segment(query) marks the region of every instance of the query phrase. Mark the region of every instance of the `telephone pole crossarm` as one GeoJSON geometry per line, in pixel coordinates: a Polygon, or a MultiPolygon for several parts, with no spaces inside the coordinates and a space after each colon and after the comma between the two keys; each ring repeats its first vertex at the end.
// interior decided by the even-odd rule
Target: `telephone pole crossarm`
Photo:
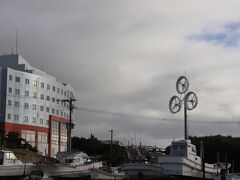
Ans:
{"type": "Polygon", "coordinates": [[[71,132],[74,127],[74,124],[72,122],[72,114],[74,107],[73,102],[78,100],[75,100],[77,99],[71,98],[69,99],[57,99],[57,101],[65,102],[69,103],[69,123],[67,123],[67,148],[68,153],[71,153],[71,132]]]}

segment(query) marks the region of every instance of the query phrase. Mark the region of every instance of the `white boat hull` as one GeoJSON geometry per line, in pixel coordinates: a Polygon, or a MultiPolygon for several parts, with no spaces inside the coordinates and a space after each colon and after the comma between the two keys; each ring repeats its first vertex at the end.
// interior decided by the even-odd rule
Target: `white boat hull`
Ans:
{"type": "Polygon", "coordinates": [[[85,165],[72,166],[61,164],[42,164],[38,165],[39,169],[44,173],[44,177],[62,177],[62,176],[78,174],[80,176],[86,176],[90,175],[90,170],[94,168],[97,168],[102,167],[102,162],[95,162],[97,163],[93,163],[85,165]]]}
{"type": "Polygon", "coordinates": [[[126,174],[131,176],[135,176],[141,174],[141,175],[150,176],[158,176],[162,174],[162,169],[158,165],[152,164],[135,163],[126,163],[128,164],[124,164],[124,169],[126,170],[126,174]]]}
{"type": "Polygon", "coordinates": [[[91,173],[91,179],[94,180],[126,180],[130,179],[129,176],[125,175],[126,174],[113,173],[109,173],[105,171],[103,171],[99,169],[94,169],[91,173]]]}
{"type": "MultiPolygon", "coordinates": [[[[202,165],[199,163],[191,160],[184,157],[180,157],[168,156],[164,157],[163,155],[163,157],[159,157],[159,164],[162,169],[162,174],[173,175],[186,176],[197,177],[202,178],[203,176],[202,165]]],[[[220,170],[212,164],[209,164],[205,163],[205,178],[209,179],[213,179],[216,174],[220,172],[220,170]]]]}
{"type": "Polygon", "coordinates": [[[30,175],[33,169],[33,165],[32,164],[28,164],[24,165],[24,164],[22,165],[8,165],[10,166],[4,165],[0,165],[0,177],[5,177],[22,176],[26,176],[30,175]]]}

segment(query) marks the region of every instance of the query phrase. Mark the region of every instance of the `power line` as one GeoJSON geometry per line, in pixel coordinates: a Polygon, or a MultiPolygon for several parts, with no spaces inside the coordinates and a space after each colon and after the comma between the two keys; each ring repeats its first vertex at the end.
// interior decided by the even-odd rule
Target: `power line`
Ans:
{"type": "MultiPolygon", "coordinates": [[[[139,118],[144,119],[157,120],[159,121],[168,123],[169,122],[177,122],[182,123],[182,120],[184,119],[176,119],[165,117],[154,117],[139,115],[134,114],[122,113],[117,112],[109,111],[104,110],[96,109],[81,107],[75,107],[76,110],[90,112],[88,113],[103,114],[115,116],[121,116],[131,118],[139,118]]],[[[238,121],[230,121],[224,120],[226,121],[212,120],[197,120],[191,119],[191,123],[197,123],[220,124],[233,123],[240,124],[240,120],[238,121]]]]}

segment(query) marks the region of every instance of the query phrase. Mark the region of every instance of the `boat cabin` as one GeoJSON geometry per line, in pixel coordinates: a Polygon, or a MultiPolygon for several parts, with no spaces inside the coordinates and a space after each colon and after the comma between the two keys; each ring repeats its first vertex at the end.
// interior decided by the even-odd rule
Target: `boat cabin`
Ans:
{"type": "Polygon", "coordinates": [[[69,153],[64,152],[61,152],[57,153],[57,159],[60,163],[64,164],[68,164],[72,166],[82,165],[87,162],[89,162],[89,156],[85,153],[81,152],[68,154],[69,153]]]}
{"type": "Polygon", "coordinates": [[[196,160],[200,160],[200,158],[201,157],[197,156],[196,146],[192,144],[190,140],[181,140],[179,141],[173,141],[172,144],[170,152],[171,157],[172,156],[178,156],[185,157],[189,159],[196,160]]]}
{"type": "Polygon", "coordinates": [[[0,150],[0,165],[10,165],[17,164],[21,164],[21,163],[13,153],[12,151],[2,150],[0,150]]]}

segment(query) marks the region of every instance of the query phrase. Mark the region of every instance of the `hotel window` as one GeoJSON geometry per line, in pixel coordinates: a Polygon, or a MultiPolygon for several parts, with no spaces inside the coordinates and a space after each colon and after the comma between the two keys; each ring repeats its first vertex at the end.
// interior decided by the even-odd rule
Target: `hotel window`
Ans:
{"type": "Polygon", "coordinates": [[[29,97],[29,91],[25,91],[25,97],[29,97]]]}
{"type": "Polygon", "coordinates": [[[8,114],[7,116],[10,121],[11,119],[11,114],[8,114]]]}
{"type": "Polygon", "coordinates": [[[37,87],[37,80],[33,80],[33,86],[37,87]]]}
{"type": "Polygon", "coordinates": [[[28,116],[24,116],[24,123],[28,123],[28,116]]]}
{"type": "Polygon", "coordinates": [[[49,107],[46,107],[46,112],[49,112],[49,107]]]}
{"type": "Polygon", "coordinates": [[[56,110],[56,115],[59,115],[59,110],[56,110]]]}
{"type": "Polygon", "coordinates": [[[44,88],[44,84],[45,83],[41,82],[41,88],[44,88]]]}
{"type": "Polygon", "coordinates": [[[14,104],[15,107],[19,107],[19,102],[17,101],[15,101],[14,104]]]}
{"type": "Polygon", "coordinates": [[[12,102],[11,100],[8,100],[8,106],[11,106],[12,102]]]}
{"type": "Polygon", "coordinates": [[[12,75],[9,75],[9,81],[12,81],[12,75]]]}
{"type": "Polygon", "coordinates": [[[57,88],[57,93],[61,92],[60,91],[60,88],[57,88]]]}
{"type": "Polygon", "coordinates": [[[24,108],[27,109],[29,108],[29,104],[28,103],[24,103],[24,108]]]}
{"type": "Polygon", "coordinates": [[[50,96],[47,96],[46,99],[48,102],[50,100],[50,96]]]}
{"type": "Polygon", "coordinates": [[[37,92],[33,92],[33,98],[37,98],[37,92]]]}
{"type": "Polygon", "coordinates": [[[35,145],[35,132],[34,131],[22,130],[21,137],[31,144],[34,148],[35,145]]]}
{"type": "Polygon", "coordinates": [[[36,123],[36,117],[32,117],[32,123],[36,123]]]}
{"type": "Polygon", "coordinates": [[[9,87],[8,92],[11,93],[12,93],[12,89],[13,88],[9,87]]]}
{"type": "Polygon", "coordinates": [[[66,96],[66,91],[64,91],[64,96],[66,96]]]}
{"type": "Polygon", "coordinates": [[[67,143],[67,128],[66,124],[61,124],[61,143],[62,145],[66,145],[67,143]]]}
{"type": "Polygon", "coordinates": [[[47,90],[50,90],[50,84],[47,84],[47,90]]]}
{"type": "Polygon", "coordinates": [[[40,118],[40,124],[43,124],[43,120],[44,119],[40,118]]]}
{"type": "Polygon", "coordinates": [[[63,113],[64,112],[60,111],[62,117],[63,117],[63,113]]]}
{"type": "Polygon", "coordinates": [[[55,109],[53,107],[52,112],[52,114],[55,114],[55,109]]]}
{"type": "Polygon", "coordinates": [[[61,93],[63,96],[63,89],[61,89],[61,93]]]}
{"type": "Polygon", "coordinates": [[[36,110],[36,104],[33,104],[33,110],[36,110]]]}
{"type": "Polygon", "coordinates": [[[20,77],[15,77],[15,82],[20,82],[20,77]]]}
{"type": "Polygon", "coordinates": [[[29,84],[29,79],[25,79],[25,84],[29,84]]]}
{"type": "Polygon", "coordinates": [[[55,121],[53,121],[52,128],[52,144],[54,144],[58,145],[59,143],[59,122],[55,121]]]}
{"type": "Polygon", "coordinates": [[[20,90],[19,89],[15,89],[15,93],[16,95],[20,95],[20,90]]]}
{"type": "Polygon", "coordinates": [[[19,115],[14,115],[14,121],[19,121],[19,115]]]}
{"type": "Polygon", "coordinates": [[[53,86],[53,92],[55,92],[55,86],[53,86]]]}
{"type": "Polygon", "coordinates": [[[55,98],[53,96],[52,98],[52,102],[54,103],[55,102],[55,98]]]}
{"type": "Polygon", "coordinates": [[[43,132],[38,132],[38,142],[41,143],[47,143],[48,139],[47,133],[43,132]]]}
{"type": "Polygon", "coordinates": [[[47,118],[46,123],[46,125],[49,125],[49,120],[47,118]]]}
{"type": "Polygon", "coordinates": [[[40,106],[40,111],[44,111],[44,106],[40,106]]]}
{"type": "Polygon", "coordinates": [[[44,94],[41,94],[40,97],[42,99],[44,99],[44,94]]]}

